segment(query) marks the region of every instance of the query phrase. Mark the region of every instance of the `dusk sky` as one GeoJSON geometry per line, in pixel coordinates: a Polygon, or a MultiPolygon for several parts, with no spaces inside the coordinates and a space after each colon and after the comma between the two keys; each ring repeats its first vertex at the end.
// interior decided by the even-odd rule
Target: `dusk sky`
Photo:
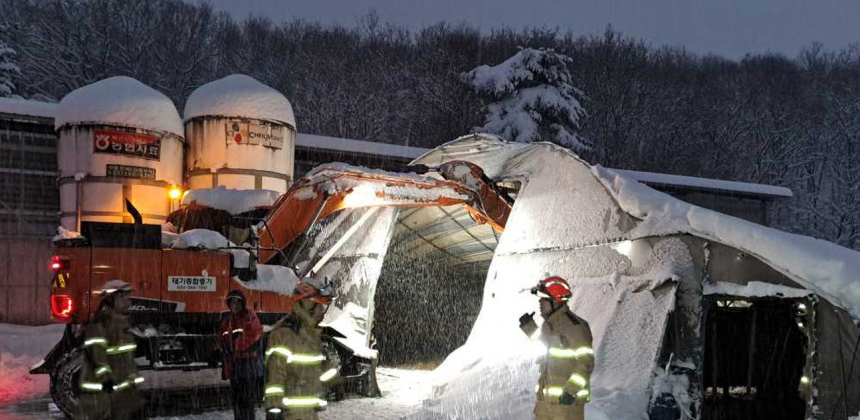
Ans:
{"type": "Polygon", "coordinates": [[[251,14],[266,16],[275,21],[289,20],[296,17],[328,23],[338,22],[352,27],[359,17],[375,9],[383,22],[390,22],[415,29],[441,21],[470,23],[485,30],[506,25],[517,28],[540,25],[570,30],[577,34],[601,34],[608,24],[627,35],[642,39],[654,46],[666,45],[681,46],[700,54],[712,53],[731,58],[740,58],[747,53],[779,52],[795,58],[800,49],[818,41],[830,50],[841,49],[852,43],[860,43],[860,0],[603,0],[587,1],[539,0],[523,1],[501,0],[441,0],[427,1],[405,0],[209,0],[217,9],[226,11],[236,18],[245,18],[251,14]]]}

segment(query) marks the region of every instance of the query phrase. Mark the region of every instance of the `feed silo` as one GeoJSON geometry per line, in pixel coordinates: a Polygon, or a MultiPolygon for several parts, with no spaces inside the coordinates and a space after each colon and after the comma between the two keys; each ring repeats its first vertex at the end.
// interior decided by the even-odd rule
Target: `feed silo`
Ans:
{"type": "Polygon", "coordinates": [[[60,174],[61,225],[66,229],[80,230],[80,221],[115,222],[131,222],[132,218],[125,203],[127,198],[140,213],[144,223],[159,224],[165,221],[173,206],[178,205],[178,190],[182,185],[182,171],[184,148],[184,132],[181,119],[173,103],[168,97],[132,78],[126,77],[111,77],[75,90],[66,95],[58,105],[55,126],[59,133],[58,150],[58,163],[60,174]]]}
{"type": "Polygon", "coordinates": [[[280,194],[285,193],[293,177],[296,124],[291,104],[281,93],[246,75],[231,75],[204,85],[195,90],[188,99],[184,112],[185,128],[189,146],[186,156],[186,183],[189,189],[198,189],[223,187],[242,190],[253,189],[273,190],[280,194]]]}

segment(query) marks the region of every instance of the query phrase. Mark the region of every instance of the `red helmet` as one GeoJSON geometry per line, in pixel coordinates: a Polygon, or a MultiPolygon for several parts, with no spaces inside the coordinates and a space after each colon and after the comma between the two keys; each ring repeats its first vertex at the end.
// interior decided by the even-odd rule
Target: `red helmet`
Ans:
{"type": "Polygon", "coordinates": [[[567,281],[560,277],[556,276],[552,276],[542,280],[531,290],[533,294],[535,294],[543,298],[549,298],[558,303],[565,303],[572,295],[571,289],[567,281]]]}

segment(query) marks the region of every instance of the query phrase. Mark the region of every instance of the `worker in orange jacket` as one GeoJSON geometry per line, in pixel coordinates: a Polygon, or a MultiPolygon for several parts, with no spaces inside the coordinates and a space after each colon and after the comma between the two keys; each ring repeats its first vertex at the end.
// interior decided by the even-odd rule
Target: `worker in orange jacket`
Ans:
{"type": "Polygon", "coordinates": [[[262,392],[264,373],[260,340],[262,333],[261,323],[254,311],[248,308],[244,295],[238,290],[233,290],[227,295],[226,302],[230,311],[222,318],[218,331],[218,339],[216,345],[216,351],[220,353],[223,361],[222,370],[222,377],[229,380],[232,388],[232,403],[235,420],[254,420],[254,413],[255,407],[262,399],[262,392]]]}
{"type": "Polygon", "coordinates": [[[572,294],[568,282],[560,277],[550,277],[541,281],[532,289],[532,293],[540,296],[540,312],[545,321],[539,330],[531,314],[524,314],[520,319],[520,327],[529,337],[541,341],[547,348],[545,356],[539,360],[540,374],[536,397],[535,416],[536,420],[584,420],[584,406],[590,396],[590,377],[594,367],[594,353],[592,347],[592,336],[588,323],[570,310],[567,303],[572,294]]]}

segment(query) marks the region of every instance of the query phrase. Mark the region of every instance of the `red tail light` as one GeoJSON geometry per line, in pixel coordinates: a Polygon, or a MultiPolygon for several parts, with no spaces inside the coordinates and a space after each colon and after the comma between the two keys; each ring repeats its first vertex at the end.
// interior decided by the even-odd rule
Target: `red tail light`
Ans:
{"type": "Polygon", "coordinates": [[[53,255],[51,258],[51,262],[49,266],[54,273],[57,273],[62,270],[65,271],[69,269],[70,264],[68,259],[61,257],[57,255],[53,255]]]}
{"type": "Polygon", "coordinates": [[[71,318],[74,307],[73,304],[72,297],[67,295],[51,295],[51,303],[52,315],[57,318],[66,319],[71,318]]]}

